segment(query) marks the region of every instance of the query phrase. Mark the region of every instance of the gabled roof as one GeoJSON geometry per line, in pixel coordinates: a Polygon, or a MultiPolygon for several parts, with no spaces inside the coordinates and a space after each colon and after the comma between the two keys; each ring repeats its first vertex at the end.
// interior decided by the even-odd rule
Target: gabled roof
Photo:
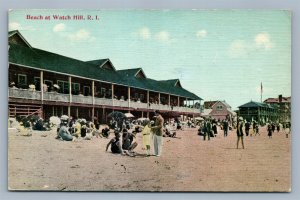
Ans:
{"type": "Polygon", "coordinates": [[[29,48],[33,48],[32,47],[22,35],[18,30],[12,30],[14,31],[9,31],[8,34],[9,39],[10,38],[15,35],[21,39],[29,48]]]}
{"type": "Polygon", "coordinates": [[[247,108],[258,107],[262,107],[269,108],[269,106],[267,104],[258,102],[251,101],[238,107],[239,108],[247,108]]]}
{"type": "Polygon", "coordinates": [[[231,108],[231,106],[225,101],[215,101],[215,103],[210,107],[214,107],[217,103],[221,103],[226,106],[226,108],[232,109],[231,108]]]}
{"type": "Polygon", "coordinates": [[[115,71],[99,68],[92,64],[64,56],[39,49],[35,48],[30,49],[16,44],[11,44],[9,51],[9,62],[36,68],[36,69],[40,69],[67,74],[99,80],[106,82],[117,83],[122,84],[121,77],[115,71]]]}
{"type": "Polygon", "coordinates": [[[171,79],[169,80],[161,80],[161,82],[165,82],[165,83],[170,85],[173,86],[179,87],[182,88],[181,84],[179,79],[171,79]]]}
{"type": "Polygon", "coordinates": [[[207,109],[211,109],[212,107],[217,101],[205,101],[204,104],[204,108],[207,109]]]}
{"type": "MultiPolygon", "coordinates": [[[[68,57],[43,50],[35,48],[28,48],[28,47],[16,44],[10,44],[9,53],[9,61],[10,63],[32,68],[58,73],[85,78],[126,86],[174,95],[196,100],[202,99],[194,94],[180,87],[177,87],[167,82],[150,79],[146,77],[140,79],[140,75],[144,75],[144,71],[140,68],[117,71],[101,67],[107,63],[112,65],[109,59],[104,59],[88,61],[86,62],[68,57]]],[[[9,35],[17,34],[12,32],[9,35]]]]}
{"type": "Polygon", "coordinates": [[[121,74],[122,76],[129,77],[135,77],[140,78],[138,77],[147,78],[145,74],[142,69],[143,68],[131,68],[133,69],[128,69],[118,70],[117,72],[121,74]]]}
{"type": "MultiPolygon", "coordinates": [[[[264,103],[279,103],[279,98],[269,98],[265,100],[264,103]]],[[[285,103],[290,103],[291,101],[291,97],[282,97],[282,101],[280,102],[285,103]]]]}
{"type": "Polygon", "coordinates": [[[111,59],[106,58],[108,59],[102,59],[87,61],[86,62],[91,64],[99,66],[100,68],[104,68],[104,66],[107,66],[104,64],[108,64],[109,67],[105,67],[105,70],[106,69],[110,69],[116,71],[116,70],[111,61],[109,60],[111,59]]]}

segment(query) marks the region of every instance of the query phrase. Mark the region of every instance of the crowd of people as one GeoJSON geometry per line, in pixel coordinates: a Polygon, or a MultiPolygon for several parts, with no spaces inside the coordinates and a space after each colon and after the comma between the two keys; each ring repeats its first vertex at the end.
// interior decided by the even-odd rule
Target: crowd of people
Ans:
{"type": "MultiPolygon", "coordinates": [[[[240,143],[243,150],[245,147],[244,140],[244,136],[249,137],[260,135],[260,125],[255,121],[250,121],[244,120],[239,116],[234,124],[225,119],[220,121],[210,118],[205,119],[202,121],[196,121],[189,118],[186,122],[182,122],[177,118],[165,122],[164,119],[159,111],[155,111],[155,114],[152,120],[146,118],[142,121],[137,121],[134,123],[124,120],[120,126],[113,118],[108,126],[102,127],[100,129],[100,123],[96,120],[92,121],[88,121],[84,119],[77,119],[64,115],[59,119],[60,123],[57,128],[57,134],[56,139],[65,141],[88,140],[100,137],[109,138],[112,129],[115,136],[107,143],[106,150],[107,152],[110,146],[111,153],[132,156],[137,155],[134,149],[138,146],[138,142],[136,138],[137,134],[141,132],[143,149],[145,150],[145,156],[153,155],[159,157],[162,153],[163,137],[179,138],[176,132],[182,130],[186,127],[195,128],[199,125],[198,135],[202,136],[204,140],[210,140],[218,135],[218,132],[223,131],[224,138],[228,137],[229,130],[236,129],[237,139],[236,147],[238,150],[240,143]]],[[[32,130],[42,130],[40,131],[50,130],[52,122],[45,122],[39,117],[33,117],[27,118],[18,119],[24,127],[31,127],[32,130]]],[[[284,132],[287,138],[291,132],[291,122],[283,123],[268,122],[266,128],[270,140],[275,132],[284,132]]]]}
{"type": "MultiPolygon", "coordinates": [[[[216,137],[218,133],[218,126],[224,133],[224,137],[226,138],[230,129],[233,129],[227,119],[218,122],[214,119],[208,118],[206,119],[200,123],[200,127],[198,130],[198,135],[203,136],[203,140],[206,140],[206,137],[209,141],[211,137],[216,137]]],[[[245,148],[244,141],[244,133],[246,137],[247,136],[251,136],[249,137],[260,135],[260,127],[258,122],[254,120],[250,122],[250,121],[245,120],[244,121],[242,117],[238,117],[236,122],[234,123],[233,123],[236,130],[237,138],[237,143],[236,147],[238,150],[240,142],[241,144],[243,149],[245,148]]],[[[282,130],[285,134],[288,139],[290,133],[291,133],[291,122],[281,123],[270,122],[266,124],[268,136],[271,139],[273,134],[276,130],[278,133],[282,130]]]]}

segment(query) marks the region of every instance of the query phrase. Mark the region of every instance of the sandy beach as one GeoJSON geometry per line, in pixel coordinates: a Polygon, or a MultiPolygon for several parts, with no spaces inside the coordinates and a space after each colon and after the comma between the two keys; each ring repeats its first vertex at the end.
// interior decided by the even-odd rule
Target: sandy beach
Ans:
{"type": "Polygon", "coordinates": [[[226,191],[249,191],[258,192],[262,191],[271,192],[275,191],[282,192],[287,192],[291,190],[291,137],[287,138],[283,132],[275,132],[272,139],[267,138],[266,127],[260,128],[261,136],[245,137],[245,149],[236,149],[236,135],[235,130],[229,132],[229,136],[225,139],[220,131],[216,137],[204,142],[202,137],[198,136],[196,128],[187,128],[176,133],[179,138],[164,138],[162,157],[145,157],[145,151],[143,150],[141,134],[137,135],[138,146],[135,151],[140,155],[134,157],[115,155],[109,151],[105,152],[106,145],[110,139],[98,138],[73,142],[68,142],[55,139],[56,131],[33,132],[32,136],[23,136],[18,132],[9,131],[8,158],[8,190],[85,191],[226,191]]]}

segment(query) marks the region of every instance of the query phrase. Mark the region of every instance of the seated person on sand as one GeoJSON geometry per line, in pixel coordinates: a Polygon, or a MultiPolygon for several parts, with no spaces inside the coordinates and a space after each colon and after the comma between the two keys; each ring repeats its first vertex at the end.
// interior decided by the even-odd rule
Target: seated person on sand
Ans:
{"type": "Polygon", "coordinates": [[[123,150],[121,146],[120,135],[119,131],[116,130],[114,133],[115,133],[115,137],[111,139],[109,143],[108,143],[106,147],[106,152],[111,144],[111,152],[115,154],[127,155],[131,156],[133,155],[128,152],[123,150]]]}
{"type": "Polygon", "coordinates": [[[103,137],[108,138],[109,134],[109,128],[105,127],[107,128],[102,129],[101,133],[103,137]]]}
{"type": "Polygon", "coordinates": [[[69,141],[74,141],[75,139],[75,137],[74,137],[69,133],[67,125],[68,125],[68,116],[63,115],[61,118],[61,125],[58,133],[58,137],[62,139],[62,140],[69,141]]]}
{"type": "Polygon", "coordinates": [[[122,142],[122,149],[127,150],[128,150],[130,154],[137,145],[138,145],[136,141],[134,141],[135,135],[132,133],[128,132],[128,130],[127,129],[123,129],[122,142]]]}
{"type": "Polygon", "coordinates": [[[167,121],[164,125],[164,130],[163,137],[176,137],[176,132],[172,132],[169,126],[168,122],[167,121]]]}
{"type": "Polygon", "coordinates": [[[78,119],[75,124],[75,131],[74,136],[77,137],[81,137],[81,121],[82,120],[78,119]]]}

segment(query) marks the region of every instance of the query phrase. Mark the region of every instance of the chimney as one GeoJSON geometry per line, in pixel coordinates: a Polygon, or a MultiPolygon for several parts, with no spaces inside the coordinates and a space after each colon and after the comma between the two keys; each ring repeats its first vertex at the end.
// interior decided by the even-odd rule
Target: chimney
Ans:
{"type": "Polygon", "coordinates": [[[283,102],[282,101],[282,95],[279,95],[278,100],[279,98],[279,103],[283,102]]]}

